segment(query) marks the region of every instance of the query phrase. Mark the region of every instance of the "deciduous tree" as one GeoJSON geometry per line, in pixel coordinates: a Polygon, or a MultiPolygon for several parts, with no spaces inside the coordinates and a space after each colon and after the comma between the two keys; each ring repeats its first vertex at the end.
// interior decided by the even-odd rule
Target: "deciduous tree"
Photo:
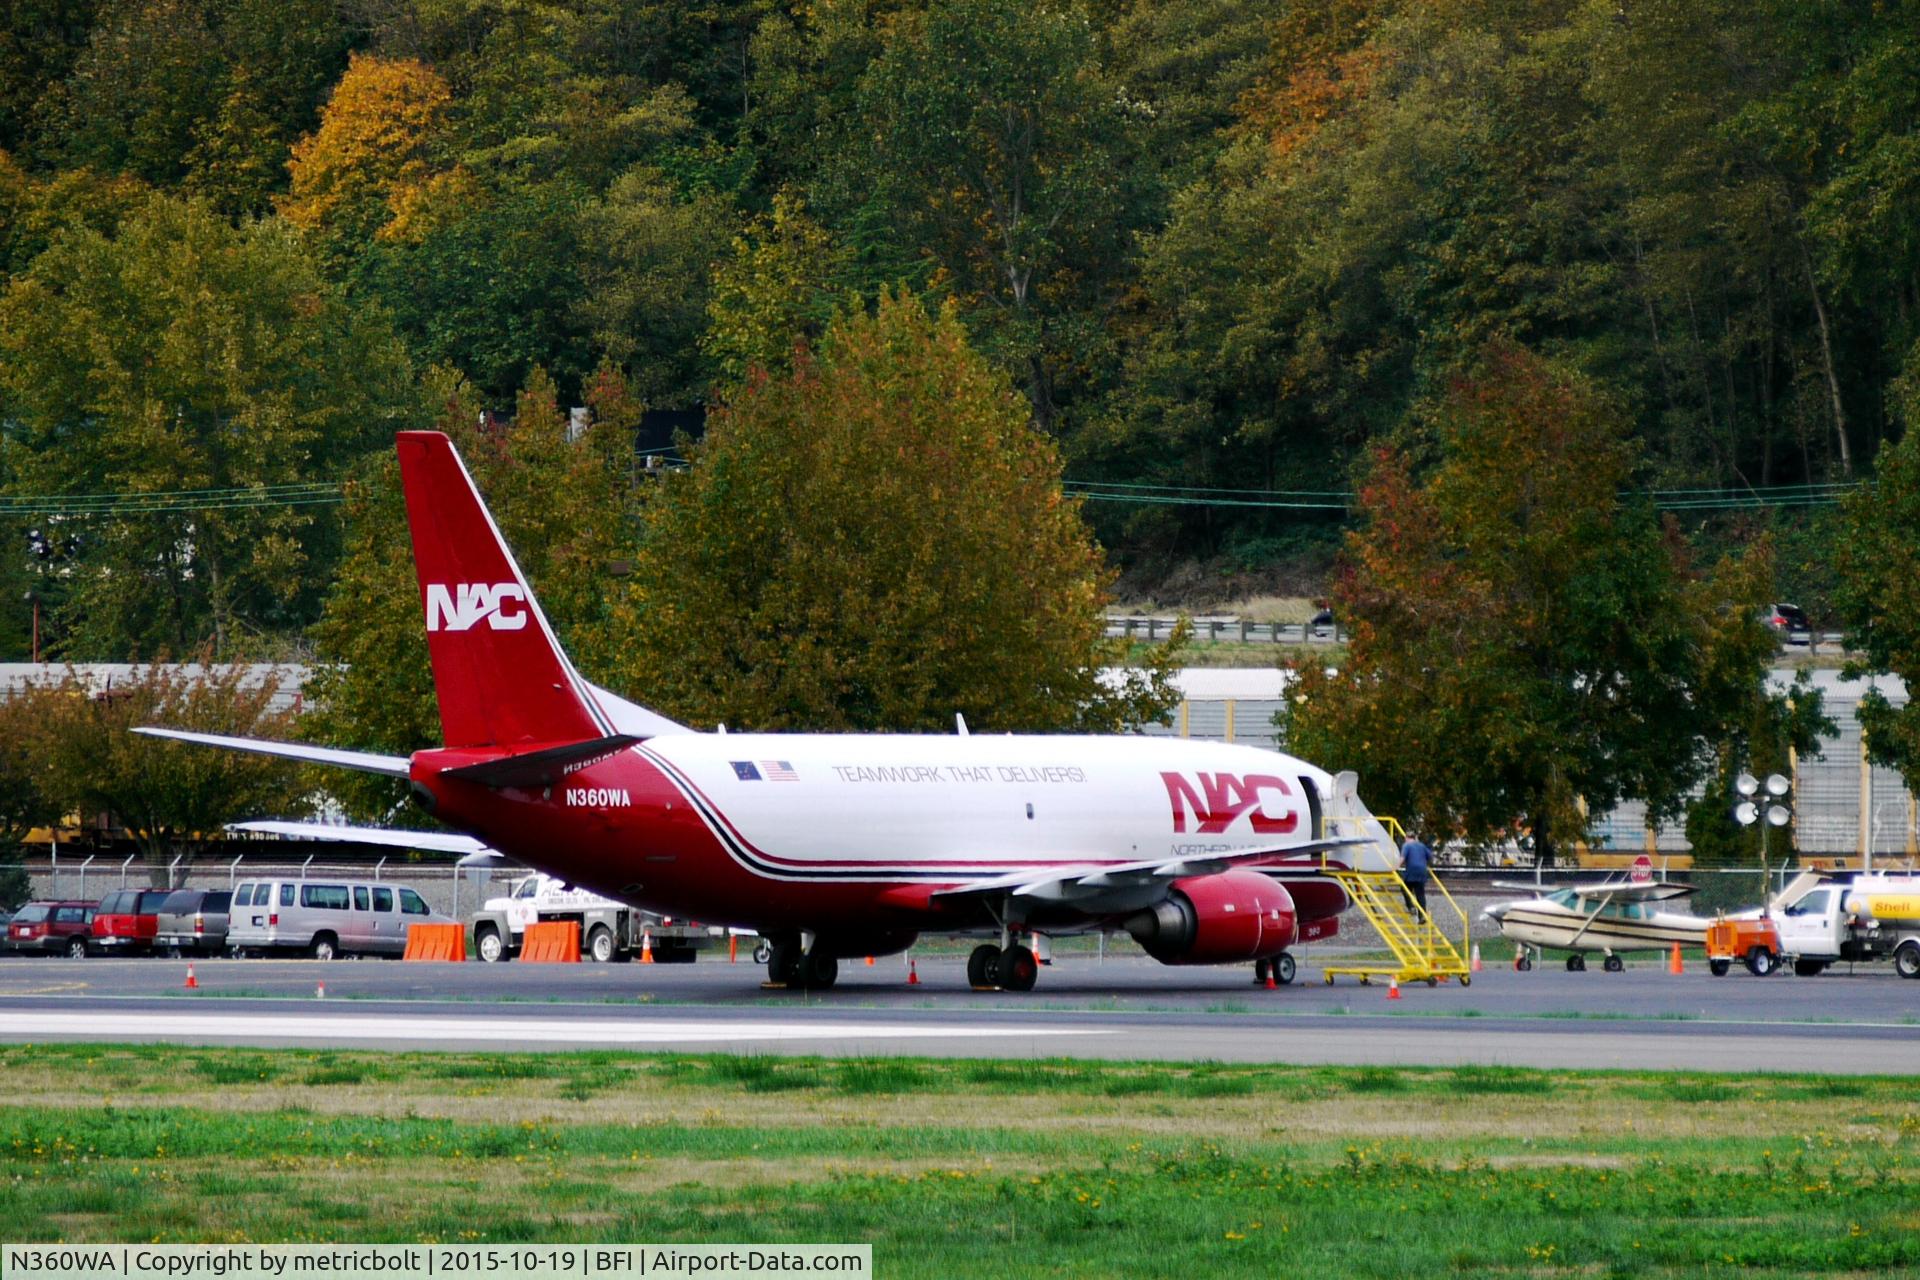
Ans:
{"type": "Polygon", "coordinates": [[[843,313],[788,375],[751,378],[691,451],[691,468],[664,478],[649,505],[634,580],[639,618],[628,683],[645,700],[689,721],[765,729],[940,731],[960,712],[979,730],[1111,730],[1159,717],[1173,704],[1170,647],[1117,687],[1102,675],[1121,655],[1102,635],[1109,572],[1073,501],[1061,495],[1059,458],[1005,378],[971,349],[952,307],[930,316],[917,299],[888,293],[873,314],[843,313]]]}
{"type": "Polygon", "coordinates": [[[1753,556],[1694,573],[1682,549],[1646,508],[1626,499],[1636,458],[1619,412],[1591,384],[1521,349],[1498,345],[1423,415],[1437,456],[1423,469],[1407,451],[1382,447],[1373,456],[1358,498],[1363,526],[1351,536],[1335,603],[1354,639],[1339,670],[1303,666],[1282,721],[1289,747],[1332,768],[1357,769],[1374,808],[1480,843],[1528,826],[1545,860],[1584,833],[1587,813],[1604,813],[1623,799],[1642,799],[1655,820],[1671,819],[1761,698],[1772,645],[1755,614],[1767,584],[1765,557],[1753,556]]]}
{"type": "Polygon", "coordinates": [[[136,726],[154,725],[227,735],[285,739],[292,734],[293,708],[274,708],[284,674],[278,669],[202,663],[184,666],[146,665],[100,689],[72,671],[15,694],[28,755],[43,794],[63,813],[111,813],[139,845],[157,885],[175,856],[187,862],[221,836],[226,823],[260,815],[298,813],[307,794],[299,771],[278,760],[144,737],[130,732],[136,726]]]}
{"type": "Polygon", "coordinates": [[[68,496],[187,494],[137,514],[71,515],[62,528],[81,535],[82,553],[72,567],[73,591],[63,615],[65,655],[114,661],[212,642],[220,658],[254,632],[304,624],[326,583],[334,547],[323,493],[293,501],[269,488],[332,479],[386,432],[414,423],[419,403],[405,354],[383,319],[353,307],[321,277],[290,227],[274,220],[235,227],[203,204],[155,196],[111,236],[84,229],[64,233],[0,294],[0,393],[6,404],[0,470],[14,495],[32,495],[57,512],[68,496]]]}
{"type": "Polygon", "coordinates": [[[1909,789],[1920,790],[1920,700],[1911,695],[1920,688],[1920,428],[1920,343],[1908,357],[1907,371],[1898,389],[1906,430],[1900,442],[1881,453],[1872,482],[1850,494],[1845,501],[1835,554],[1838,579],[1833,601],[1847,628],[1847,647],[1855,656],[1852,674],[1883,673],[1900,677],[1909,692],[1909,701],[1896,708],[1877,687],[1866,692],[1857,710],[1871,760],[1899,770],[1909,789]]]}

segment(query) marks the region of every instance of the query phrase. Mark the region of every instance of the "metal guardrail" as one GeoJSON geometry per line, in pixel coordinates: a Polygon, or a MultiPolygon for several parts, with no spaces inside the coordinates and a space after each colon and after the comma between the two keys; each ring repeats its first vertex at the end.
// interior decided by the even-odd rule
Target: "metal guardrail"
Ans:
{"type": "MultiPolygon", "coordinates": [[[[1195,643],[1289,644],[1300,645],[1338,645],[1347,643],[1350,634],[1337,624],[1255,622],[1232,615],[1190,615],[1195,643]]],[[[1123,638],[1153,643],[1170,636],[1181,615],[1108,615],[1104,634],[1109,638],[1123,638]]],[[[1802,649],[1810,654],[1842,652],[1843,632],[1793,632],[1780,634],[1779,649],[1783,654],[1802,649]]]]}
{"type": "MultiPolygon", "coordinates": [[[[1198,616],[1191,619],[1196,643],[1232,642],[1260,644],[1344,644],[1349,636],[1336,625],[1301,623],[1262,623],[1231,617],[1198,616]]],[[[1108,616],[1105,633],[1110,638],[1136,639],[1151,643],[1167,638],[1177,625],[1178,616],[1108,616]]]]}

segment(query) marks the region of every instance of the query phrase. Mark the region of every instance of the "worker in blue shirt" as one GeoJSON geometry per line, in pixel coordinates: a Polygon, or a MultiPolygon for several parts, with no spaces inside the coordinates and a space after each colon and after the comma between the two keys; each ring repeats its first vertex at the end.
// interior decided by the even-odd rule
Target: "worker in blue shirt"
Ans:
{"type": "Polygon", "coordinates": [[[1421,913],[1427,912],[1426,889],[1430,874],[1432,850],[1417,834],[1411,834],[1401,849],[1401,877],[1405,883],[1410,901],[1418,903],[1421,913]]]}

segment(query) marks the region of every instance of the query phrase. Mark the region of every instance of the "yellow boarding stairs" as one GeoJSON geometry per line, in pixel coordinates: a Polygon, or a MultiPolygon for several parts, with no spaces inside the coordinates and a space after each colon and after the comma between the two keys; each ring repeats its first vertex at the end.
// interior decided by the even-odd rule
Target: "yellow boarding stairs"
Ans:
{"type": "Polygon", "coordinates": [[[1398,852],[1406,837],[1399,823],[1391,817],[1344,818],[1330,813],[1324,820],[1329,832],[1337,835],[1343,828],[1390,844],[1392,856],[1385,861],[1385,870],[1347,870],[1327,865],[1323,854],[1322,873],[1339,882],[1393,953],[1396,963],[1361,964],[1328,966],[1324,971],[1328,986],[1338,974],[1357,975],[1364,986],[1376,977],[1404,982],[1424,981],[1431,987],[1444,978],[1457,976],[1463,987],[1471,984],[1467,917],[1435,875],[1429,877],[1428,910],[1422,910],[1407,894],[1405,882],[1397,871],[1398,852]],[[1451,924],[1456,919],[1461,942],[1457,948],[1431,913],[1435,912],[1451,924]]]}

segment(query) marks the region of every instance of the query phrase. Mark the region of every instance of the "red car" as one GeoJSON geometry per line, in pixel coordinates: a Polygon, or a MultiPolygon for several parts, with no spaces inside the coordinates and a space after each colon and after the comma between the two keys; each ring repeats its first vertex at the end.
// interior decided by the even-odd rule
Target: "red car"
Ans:
{"type": "Polygon", "coordinates": [[[94,903],[74,901],[39,901],[26,904],[16,913],[8,927],[7,940],[11,949],[22,954],[63,954],[72,958],[84,958],[90,951],[91,925],[95,912],[94,903]]]}
{"type": "Polygon", "coordinates": [[[148,952],[153,948],[159,908],[169,895],[169,891],[124,889],[108,894],[96,907],[91,927],[92,944],[97,951],[128,954],[148,952]]]}

